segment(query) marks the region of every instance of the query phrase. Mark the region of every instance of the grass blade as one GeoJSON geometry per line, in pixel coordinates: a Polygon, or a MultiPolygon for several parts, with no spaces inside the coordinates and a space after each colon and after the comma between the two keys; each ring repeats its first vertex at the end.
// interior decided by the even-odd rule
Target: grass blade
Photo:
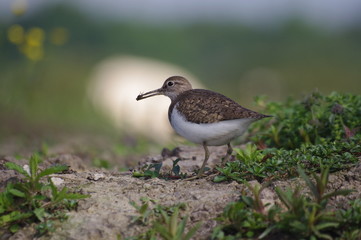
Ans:
{"type": "Polygon", "coordinates": [[[45,169],[42,171],[37,175],[37,179],[39,179],[45,176],[61,172],[67,170],[68,170],[69,167],[65,165],[58,165],[50,167],[46,169],[45,169]]]}
{"type": "Polygon", "coordinates": [[[188,216],[187,216],[183,218],[177,227],[176,235],[178,239],[179,238],[184,239],[182,238],[187,222],[187,220],[188,216]]]}
{"type": "Polygon", "coordinates": [[[12,195],[23,198],[26,196],[25,193],[22,192],[16,189],[9,189],[9,191],[12,195]]]}
{"type": "Polygon", "coordinates": [[[173,238],[173,237],[170,233],[166,227],[157,222],[154,224],[154,228],[164,239],[168,240],[172,240],[173,238]]]}
{"type": "Polygon", "coordinates": [[[319,199],[319,193],[316,186],[310,179],[306,174],[301,167],[297,167],[299,168],[297,170],[300,176],[305,182],[307,186],[308,186],[312,193],[316,198],[317,199],[319,199]]]}
{"type": "Polygon", "coordinates": [[[178,208],[176,208],[174,212],[170,218],[170,231],[173,236],[176,236],[177,232],[178,216],[178,208]]]}
{"type": "Polygon", "coordinates": [[[75,193],[67,193],[64,198],[67,199],[71,200],[84,199],[90,197],[90,195],[87,195],[75,193]]]}
{"type": "Polygon", "coordinates": [[[184,240],[190,240],[195,234],[200,227],[201,225],[201,223],[197,223],[194,227],[190,229],[188,233],[184,236],[184,240]]]}
{"type": "Polygon", "coordinates": [[[289,199],[287,192],[287,191],[288,190],[284,191],[278,187],[275,188],[276,193],[281,201],[289,210],[292,209],[292,205],[289,199]]]}
{"type": "Polygon", "coordinates": [[[37,208],[33,211],[35,215],[42,223],[44,221],[45,209],[43,208],[37,208]]]}
{"type": "Polygon", "coordinates": [[[30,167],[30,174],[32,179],[35,180],[37,174],[39,159],[39,155],[37,154],[33,154],[30,159],[29,163],[30,167]]]}
{"type": "Polygon", "coordinates": [[[339,196],[340,195],[345,196],[352,192],[355,192],[355,190],[341,189],[343,190],[337,190],[333,192],[326,194],[323,196],[323,199],[328,199],[335,196],[339,196]]]}

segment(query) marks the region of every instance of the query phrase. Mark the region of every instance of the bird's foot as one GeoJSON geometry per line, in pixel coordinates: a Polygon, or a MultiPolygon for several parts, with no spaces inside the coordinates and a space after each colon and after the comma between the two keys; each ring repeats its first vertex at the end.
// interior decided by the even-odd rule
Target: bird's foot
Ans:
{"type": "Polygon", "coordinates": [[[193,180],[202,178],[208,176],[204,174],[199,174],[201,175],[197,174],[198,175],[194,176],[184,179],[186,181],[192,181],[193,180]]]}
{"type": "Polygon", "coordinates": [[[215,169],[214,169],[210,171],[207,171],[207,174],[203,172],[204,173],[199,173],[195,176],[190,177],[183,180],[190,181],[197,179],[206,178],[204,179],[209,180],[213,177],[219,174],[219,171],[215,169]]]}
{"type": "Polygon", "coordinates": [[[216,176],[220,174],[218,171],[215,173],[211,174],[206,177],[207,180],[213,180],[215,176],[216,176]]]}
{"type": "Polygon", "coordinates": [[[214,177],[220,174],[219,173],[218,171],[217,173],[213,173],[209,175],[202,174],[204,175],[198,176],[198,175],[184,179],[186,181],[190,181],[203,178],[207,180],[213,180],[214,177]]]}

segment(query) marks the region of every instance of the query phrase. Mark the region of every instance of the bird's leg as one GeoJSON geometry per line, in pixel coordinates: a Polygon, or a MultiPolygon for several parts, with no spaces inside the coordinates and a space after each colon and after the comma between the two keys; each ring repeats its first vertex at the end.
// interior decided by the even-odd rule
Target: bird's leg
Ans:
{"type": "Polygon", "coordinates": [[[230,143],[227,144],[228,147],[226,155],[222,161],[221,166],[221,167],[225,167],[224,166],[228,161],[233,151],[232,147],[230,143]]]}
{"type": "Polygon", "coordinates": [[[201,167],[197,175],[193,177],[188,178],[185,180],[192,180],[197,179],[201,177],[202,177],[204,170],[206,164],[208,160],[210,155],[209,152],[208,148],[205,142],[203,143],[203,147],[205,151],[205,158],[201,167]]]}
{"type": "Polygon", "coordinates": [[[207,145],[204,143],[203,142],[203,147],[205,151],[205,158],[201,167],[197,175],[197,178],[201,177],[204,171],[205,166],[208,160],[210,155],[209,152],[207,145]]]}

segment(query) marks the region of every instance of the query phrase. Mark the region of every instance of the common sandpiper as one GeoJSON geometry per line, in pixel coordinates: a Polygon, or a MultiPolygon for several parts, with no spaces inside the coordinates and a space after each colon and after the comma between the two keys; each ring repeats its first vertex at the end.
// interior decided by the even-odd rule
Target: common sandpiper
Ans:
{"type": "Polygon", "coordinates": [[[161,88],[138,95],[136,100],[140,100],[157,95],[163,95],[168,96],[171,100],[168,112],[168,117],[171,125],[177,133],[190,141],[198,144],[202,144],[205,152],[205,157],[202,165],[197,175],[191,179],[202,177],[204,169],[209,158],[210,154],[207,146],[214,146],[227,145],[228,147],[226,155],[222,162],[222,166],[227,162],[233,151],[230,142],[234,139],[244,134],[250,124],[255,121],[269,116],[250,110],[241,106],[231,99],[219,93],[203,89],[193,89],[191,84],[186,78],[179,76],[172,76],[165,80],[164,84],[161,88]]]}

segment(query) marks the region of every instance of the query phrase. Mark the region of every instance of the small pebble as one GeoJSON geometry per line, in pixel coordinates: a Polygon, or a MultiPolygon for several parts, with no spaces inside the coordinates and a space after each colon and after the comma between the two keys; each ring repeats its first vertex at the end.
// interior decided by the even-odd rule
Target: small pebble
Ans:
{"type": "Polygon", "coordinates": [[[31,175],[30,170],[30,169],[29,165],[24,165],[23,168],[29,175],[31,175]]]}
{"type": "Polygon", "coordinates": [[[64,183],[64,180],[62,178],[56,177],[51,177],[51,180],[55,186],[59,186],[64,183]]]}
{"type": "Polygon", "coordinates": [[[105,175],[101,173],[94,173],[87,177],[87,179],[97,181],[105,178],[105,175]]]}
{"type": "Polygon", "coordinates": [[[101,179],[104,179],[105,178],[104,174],[100,173],[95,173],[93,179],[93,180],[97,181],[101,179]]]}

